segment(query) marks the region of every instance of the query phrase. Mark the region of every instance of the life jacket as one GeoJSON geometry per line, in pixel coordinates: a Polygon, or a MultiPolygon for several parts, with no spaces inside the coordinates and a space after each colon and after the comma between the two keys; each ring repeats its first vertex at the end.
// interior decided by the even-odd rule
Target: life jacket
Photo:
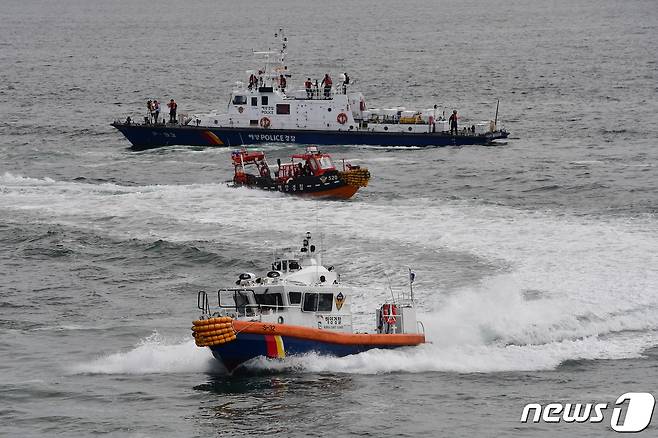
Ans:
{"type": "Polygon", "coordinates": [[[312,86],[312,82],[310,81],[306,81],[305,84],[305,88],[310,89],[312,86]]]}
{"type": "Polygon", "coordinates": [[[167,105],[169,106],[171,110],[176,110],[177,108],[177,104],[174,100],[174,102],[171,102],[167,105]]]}

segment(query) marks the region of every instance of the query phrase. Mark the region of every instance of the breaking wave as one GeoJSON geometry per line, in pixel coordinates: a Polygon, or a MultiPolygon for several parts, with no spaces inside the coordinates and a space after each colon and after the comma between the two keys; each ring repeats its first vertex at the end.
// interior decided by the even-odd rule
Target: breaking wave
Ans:
{"type": "Polygon", "coordinates": [[[180,373],[221,372],[222,368],[207,349],[201,349],[196,347],[193,340],[182,342],[178,341],[168,342],[156,332],[149,337],[140,341],[139,345],[128,351],[108,354],[88,362],[72,365],[68,371],[73,374],[150,374],[161,373],[165,374],[180,373]]]}

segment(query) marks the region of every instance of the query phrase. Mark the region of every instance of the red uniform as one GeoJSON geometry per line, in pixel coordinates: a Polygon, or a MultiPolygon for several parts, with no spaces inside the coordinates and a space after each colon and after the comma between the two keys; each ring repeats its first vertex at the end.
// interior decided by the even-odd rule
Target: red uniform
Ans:
{"type": "Polygon", "coordinates": [[[171,99],[169,103],[166,105],[169,107],[170,111],[169,110],[170,118],[170,123],[175,123],[176,121],[177,103],[173,100],[175,99],[171,99]]]}

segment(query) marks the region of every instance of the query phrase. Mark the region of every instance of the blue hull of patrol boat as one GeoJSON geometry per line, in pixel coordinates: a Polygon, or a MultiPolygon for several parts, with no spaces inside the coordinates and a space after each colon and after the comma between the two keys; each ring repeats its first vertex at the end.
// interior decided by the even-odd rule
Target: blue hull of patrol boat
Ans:
{"type": "Polygon", "coordinates": [[[397,346],[347,345],[329,343],[284,336],[280,336],[280,341],[277,345],[272,336],[257,334],[240,333],[235,341],[210,347],[213,355],[218,360],[231,372],[246,362],[257,357],[281,358],[296,355],[301,355],[311,353],[330,356],[342,357],[363,352],[376,348],[384,349],[401,348],[397,346]]]}
{"type": "Polygon", "coordinates": [[[482,134],[451,135],[447,133],[387,133],[367,131],[329,131],[298,129],[233,128],[219,128],[173,125],[159,125],[112,123],[130,142],[133,149],[141,150],[173,145],[229,147],[273,142],[324,145],[357,145],[417,147],[439,146],[482,145],[491,143],[493,140],[507,138],[507,131],[498,131],[482,134]]]}

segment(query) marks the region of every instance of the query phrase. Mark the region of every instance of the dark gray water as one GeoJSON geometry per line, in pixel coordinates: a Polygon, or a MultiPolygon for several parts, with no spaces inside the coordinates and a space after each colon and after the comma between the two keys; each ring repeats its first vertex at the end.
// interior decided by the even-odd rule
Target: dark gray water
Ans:
{"type": "MultiPolygon", "coordinates": [[[[5,0],[0,17],[0,436],[87,436],[99,434],[138,437],[274,435],[287,436],[591,436],[611,434],[609,414],[601,424],[524,424],[519,421],[525,403],[613,402],[629,391],[658,393],[658,159],[658,3],[651,1],[577,1],[343,2],[173,2],[5,0]],[[373,108],[390,106],[458,108],[465,118],[490,119],[500,98],[500,116],[513,138],[500,146],[405,150],[334,146],[331,154],[370,168],[372,184],[348,202],[322,202],[225,187],[231,171],[228,150],[178,147],[136,153],[108,123],[140,111],[148,98],[177,99],[181,113],[224,107],[232,84],[254,65],[251,50],[265,48],[277,28],[286,27],[294,80],[348,71],[373,108]],[[191,340],[189,327],[196,316],[196,292],[231,282],[240,271],[265,269],[273,248],[293,244],[307,229],[322,235],[326,260],[340,271],[344,282],[364,287],[356,320],[366,328],[375,305],[388,295],[388,274],[396,290],[404,286],[407,265],[416,270],[420,311],[432,344],[406,351],[372,352],[342,359],[310,357],[254,364],[247,375],[229,377],[191,340]]],[[[274,144],[264,146],[271,158],[286,157],[299,148],[274,144]]],[[[655,423],[643,435],[656,435],[655,423]]]]}

